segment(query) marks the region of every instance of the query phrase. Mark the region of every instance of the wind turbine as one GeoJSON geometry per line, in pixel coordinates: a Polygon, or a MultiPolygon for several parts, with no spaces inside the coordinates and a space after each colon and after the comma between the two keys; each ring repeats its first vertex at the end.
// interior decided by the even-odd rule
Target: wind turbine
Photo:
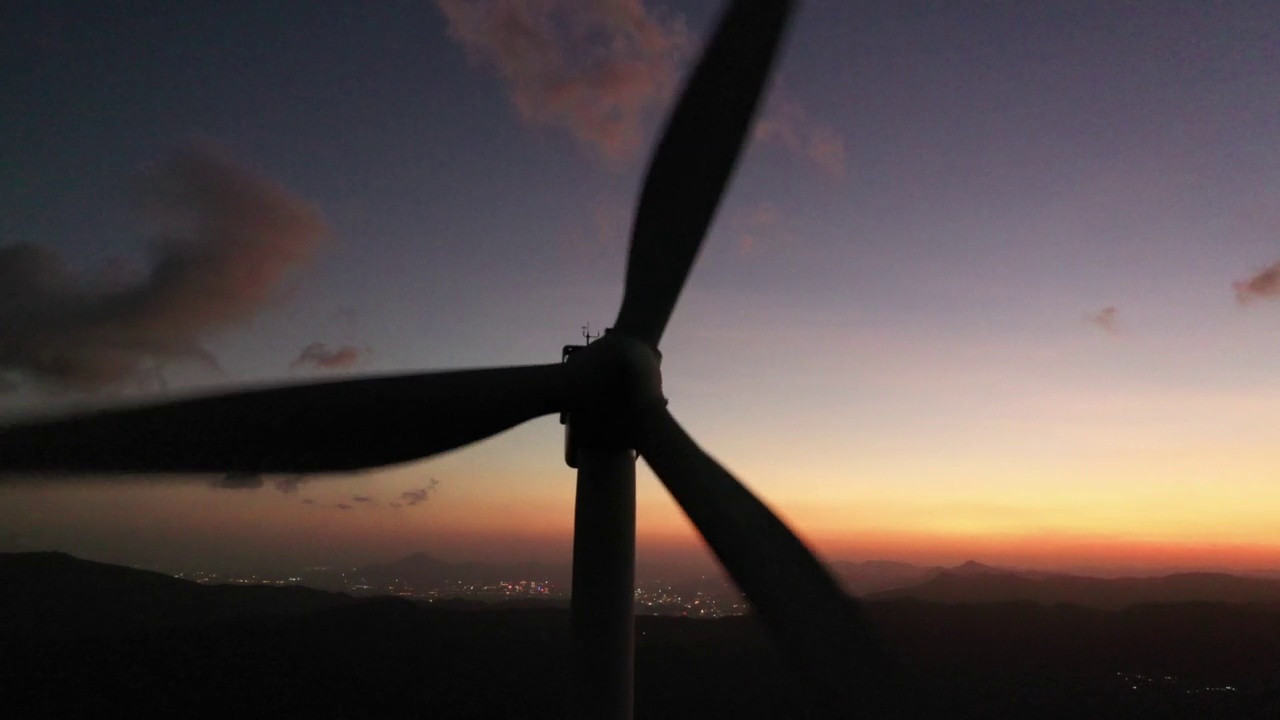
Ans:
{"type": "Polygon", "coordinates": [[[578,450],[571,619],[574,687],[570,707],[575,718],[631,718],[634,640],[635,452],[643,457],[689,517],[758,614],[792,666],[834,710],[851,713],[881,692],[886,663],[859,611],[815,557],[772,511],[698,446],[670,414],[662,389],[660,340],[742,148],[794,3],[788,0],[736,0],[729,5],[674,110],[649,167],[634,222],[622,305],[614,325],[603,337],[554,364],[373,377],[254,389],[0,428],[0,472],[119,473],[314,473],[353,470],[419,459],[473,443],[542,415],[566,413],[578,450]]]}

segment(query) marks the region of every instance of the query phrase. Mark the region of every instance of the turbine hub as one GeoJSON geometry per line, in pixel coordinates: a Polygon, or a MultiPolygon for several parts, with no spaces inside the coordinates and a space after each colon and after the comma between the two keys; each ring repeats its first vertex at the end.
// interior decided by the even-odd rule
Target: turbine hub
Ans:
{"type": "Polygon", "coordinates": [[[585,447],[635,448],[631,438],[635,419],[643,410],[667,405],[662,393],[661,354],[646,343],[612,330],[607,330],[602,338],[571,354],[566,361],[571,373],[570,421],[580,444],[585,447]]]}

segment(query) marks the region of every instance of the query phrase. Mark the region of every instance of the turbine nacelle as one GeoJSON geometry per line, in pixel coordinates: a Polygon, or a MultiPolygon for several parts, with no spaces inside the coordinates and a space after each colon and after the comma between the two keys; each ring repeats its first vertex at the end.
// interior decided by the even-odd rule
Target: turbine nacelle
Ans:
{"type": "Polygon", "coordinates": [[[565,362],[569,376],[569,397],[564,399],[579,446],[602,448],[636,449],[637,423],[643,414],[666,407],[667,401],[662,390],[661,353],[649,345],[610,328],[602,338],[572,353],[565,362]]]}

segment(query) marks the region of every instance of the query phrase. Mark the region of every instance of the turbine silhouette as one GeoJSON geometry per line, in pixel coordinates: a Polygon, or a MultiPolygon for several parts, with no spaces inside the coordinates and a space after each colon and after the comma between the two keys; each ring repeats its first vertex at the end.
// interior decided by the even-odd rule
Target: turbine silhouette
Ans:
{"type": "Polygon", "coordinates": [[[632,707],[634,555],[634,451],[639,452],[683,509],[758,614],[792,666],[828,705],[842,714],[866,707],[883,689],[887,664],[854,602],[846,597],[818,560],[775,514],[695,443],[670,414],[662,390],[659,342],[738,158],[794,3],[786,0],[739,0],[730,4],[687,84],[649,166],[634,222],[622,304],[614,326],[602,338],[570,354],[563,363],[368,378],[257,389],[17,425],[0,430],[0,472],[77,473],[312,473],[361,469],[422,458],[473,443],[534,418],[555,413],[567,415],[577,448],[578,481],[575,520],[572,620],[574,667],[573,716],[581,718],[628,718],[632,707]]]}

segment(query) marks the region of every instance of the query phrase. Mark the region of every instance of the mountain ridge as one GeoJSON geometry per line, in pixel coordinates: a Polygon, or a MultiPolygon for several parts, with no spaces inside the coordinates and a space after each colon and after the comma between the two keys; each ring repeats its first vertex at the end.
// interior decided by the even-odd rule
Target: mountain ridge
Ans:
{"type": "MultiPolygon", "coordinates": [[[[197,583],[161,573],[79,559],[61,552],[0,553],[0,622],[0,632],[20,630],[16,617],[38,618],[44,625],[90,630],[118,625],[155,624],[201,622],[229,613],[285,613],[339,606],[358,601],[335,584],[308,583],[292,586],[218,585],[197,583]]],[[[1020,602],[1116,609],[1141,604],[1183,602],[1214,602],[1280,604],[1280,579],[1204,571],[1175,573],[1160,576],[1108,578],[996,567],[971,560],[952,567],[915,565],[898,561],[872,560],[855,562],[837,561],[828,565],[849,594],[868,601],[913,599],[949,604],[1020,602]]],[[[549,581],[567,590],[571,580],[571,566],[543,561],[520,561],[509,563],[451,562],[420,551],[387,563],[373,563],[353,571],[372,588],[387,588],[399,583],[413,588],[445,587],[451,584],[491,584],[512,580],[549,581]]],[[[713,577],[704,575],[697,589],[708,592],[721,592],[713,577]]],[[[731,584],[719,577],[724,592],[735,592],[731,584]]]]}
{"type": "Polygon", "coordinates": [[[230,615],[271,615],[299,613],[342,606],[359,602],[348,595],[298,586],[206,585],[157,572],[86,560],[59,552],[0,553],[0,633],[17,634],[43,633],[64,634],[112,633],[144,628],[167,627],[208,623],[230,615]]]}

